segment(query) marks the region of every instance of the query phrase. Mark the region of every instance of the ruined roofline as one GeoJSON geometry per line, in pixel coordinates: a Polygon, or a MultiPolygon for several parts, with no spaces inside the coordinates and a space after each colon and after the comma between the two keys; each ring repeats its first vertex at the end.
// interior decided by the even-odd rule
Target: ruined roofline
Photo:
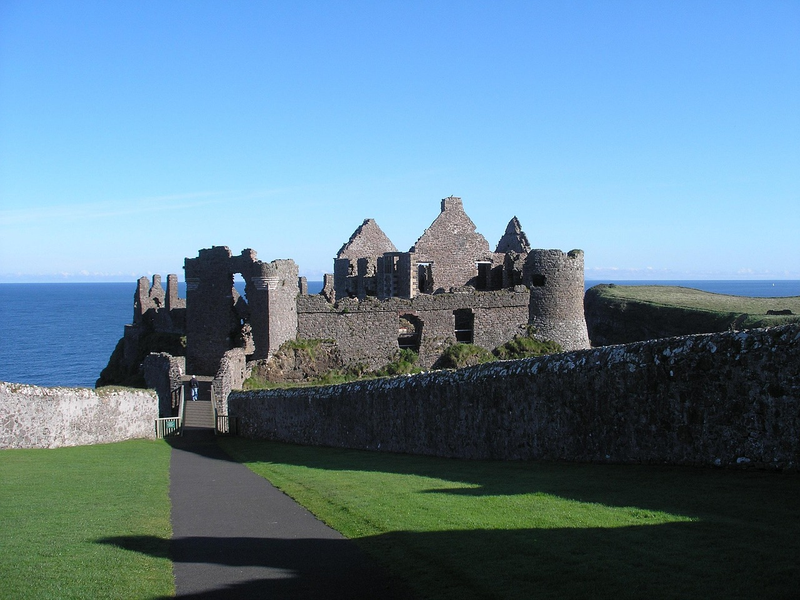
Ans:
{"type": "Polygon", "coordinates": [[[495,252],[502,254],[510,252],[514,252],[518,254],[524,254],[531,251],[531,247],[526,234],[522,229],[521,225],[517,217],[515,216],[509,221],[504,234],[498,242],[495,252]]]}
{"type": "Polygon", "coordinates": [[[490,251],[489,243],[482,234],[477,231],[477,227],[465,211],[460,197],[449,196],[441,200],[441,212],[407,252],[414,253],[420,252],[420,244],[424,247],[434,241],[431,237],[442,235],[453,237],[452,224],[459,224],[464,226],[464,230],[458,233],[463,236],[470,236],[480,240],[481,247],[485,243],[486,251],[490,251]]]}
{"type": "Polygon", "coordinates": [[[347,258],[350,259],[363,258],[367,256],[378,256],[388,252],[397,252],[396,247],[380,227],[374,219],[368,218],[357,228],[346,243],[341,247],[336,256],[337,259],[347,258]]]}

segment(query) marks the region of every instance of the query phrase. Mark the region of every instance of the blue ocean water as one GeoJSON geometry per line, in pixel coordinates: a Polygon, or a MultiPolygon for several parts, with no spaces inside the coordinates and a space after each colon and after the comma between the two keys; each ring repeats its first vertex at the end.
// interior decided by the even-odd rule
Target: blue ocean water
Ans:
{"type": "MultiPolygon", "coordinates": [[[[50,386],[92,387],[124,331],[124,325],[132,321],[136,283],[116,283],[0,284],[0,381],[50,386]]],[[[586,281],[587,288],[600,283],[616,283],[622,285],[679,285],[716,293],[749,296],[800,296],[800,281],[716,281],[605,281],[586,281]]],[[[322,282],[309,282],[309,293],[319,293],[322,282]]],[[[185,298],[185,286],[181,283],[178,294],[185,298]]]]}

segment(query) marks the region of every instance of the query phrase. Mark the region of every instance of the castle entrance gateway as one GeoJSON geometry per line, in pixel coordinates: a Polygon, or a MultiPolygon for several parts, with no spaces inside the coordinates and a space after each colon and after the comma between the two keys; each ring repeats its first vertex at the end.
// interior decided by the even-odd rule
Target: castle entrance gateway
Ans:
{"type": "Polygon", "coordinates": [[[297,324],[295,300],[299,292],[297,265],[291,260],[278,260],[267,263],[257,260],[255,250],[246,249],[238,256],[232,256],[230,250],[223,245],[201,250],[197,258],[186,259],[184,267],[187,286],[186,311],[187,373],[215,376],[225,352],[235,347],[243,347],[249,359],[265,359],[284,342],[295,337],[297,324]],[[234,286],[234,274],[240,274],[245,282],[245,298],[240,297],[234,286]]]}

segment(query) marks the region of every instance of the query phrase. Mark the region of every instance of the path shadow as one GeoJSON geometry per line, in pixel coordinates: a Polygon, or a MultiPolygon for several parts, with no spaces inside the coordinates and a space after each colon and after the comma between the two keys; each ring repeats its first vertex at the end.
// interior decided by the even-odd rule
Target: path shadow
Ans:
{"type": "MultiPolygon", "coordinates": [[[[406,573],[423,597],[434,599],[509,598],[566,599],[573,598],[614,599],[638,598],[659,599],[698,598],[796,598],[798,547],[775,549],[768,569],[751,569],[752,565],[765,565],[762,555],[772,541],[753,539],[751,544],[743,540],[728,547],[715,546],[721,525],[694,523],[670,523],[661,525],[612,528],[488,530],[467,530],[428,532],[400,531],[358,539],[360,545],[373,553],[381,553],[388,562],[403,566],[411,555],[415,570],[406,573]]],[[[239,569],[253,568],[254,577],[241,583],[178,597],[203,599],[232,598],[396,599],[413,597],[406,587],[375,585],[369,571],[343,567],[354,561],[344,541],[304,539],[292,540],[193,537],[172,542],[176,561],[223,565],[239,569]]],[[[145,536],[103,539],[102,543],[149,554],[163,551],[163,544],[145,536]]]]}
{"type": "Polygon", "coordinates": [[[167,540],[150,536],[122,536],[101,539],[96,542],[160,558],[171,557],[174,563],[191,563],[201,565],[221,565],[235,570],[240,583],[214,587],[214,582],[203,582],[205,590],[178,595],[179,598],[215,599],[220,598],[249,598],[346,599],[366,599],[409,600],[413,597],[404,583],[390,576],[367,557],[350,540],[316,539],[288,539],[233,537],[191,537],[167,540]]]}

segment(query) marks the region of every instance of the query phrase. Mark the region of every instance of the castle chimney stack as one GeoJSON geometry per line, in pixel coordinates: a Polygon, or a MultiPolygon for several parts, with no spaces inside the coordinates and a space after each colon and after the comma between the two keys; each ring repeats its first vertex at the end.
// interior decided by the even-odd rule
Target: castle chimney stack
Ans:
{"type": "Polygon", "coordinates": [[[441,212],[444,212],[448,210],[457,210],[463,212],[463,208],[462,201],[460,197],[449,196],[449,197],[442,199],[441,206],[441,212]]]}

